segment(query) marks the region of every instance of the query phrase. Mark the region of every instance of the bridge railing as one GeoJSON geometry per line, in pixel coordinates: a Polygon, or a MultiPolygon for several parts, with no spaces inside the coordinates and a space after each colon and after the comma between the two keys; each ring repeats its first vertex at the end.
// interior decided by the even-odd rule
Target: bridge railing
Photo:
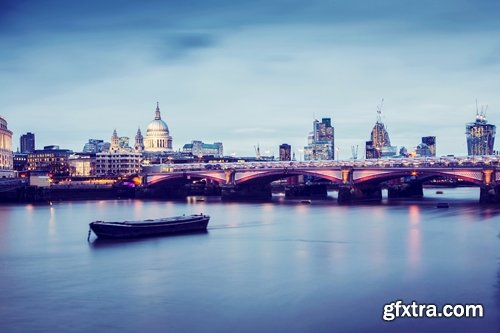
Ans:
{"type": "Polygon", "coordinates": [[[338,161],[265,161],[213,163],[168,164],[159,165],[159,172],[201,171],[222,170],[242,170],[277,169],[296,169],[319,168],[415,168],[430,167],[434,168],[439,167],[445,168],[468,167],[496,167],[500,165],[500,156],[453,157],[445,157],[391,158],[338,161]]]}

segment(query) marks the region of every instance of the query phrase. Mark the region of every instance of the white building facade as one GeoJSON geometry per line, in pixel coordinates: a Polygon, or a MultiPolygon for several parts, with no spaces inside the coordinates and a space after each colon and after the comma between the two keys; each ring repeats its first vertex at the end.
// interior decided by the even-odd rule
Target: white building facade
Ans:
{"type": "Polygon", "coordinates": [[[9,130],[7,126],[7,122],[4,118],[0,117],[0,177],[5,178],[12,177],[14,176],[13,163],[12,140],[12,131],[9,130]]]}

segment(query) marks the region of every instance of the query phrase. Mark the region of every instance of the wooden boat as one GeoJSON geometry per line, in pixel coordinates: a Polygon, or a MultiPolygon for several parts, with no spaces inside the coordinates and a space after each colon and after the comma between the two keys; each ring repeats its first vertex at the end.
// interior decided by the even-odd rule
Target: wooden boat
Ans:
{"type": "Polygon", "coordinates": [[[441,203],[437,203],[436,207],[439,208],[449,208],[449,204],[446,202],[439,202],[441,203]]]}
{"type": "Polygon", "coordinates": [[[199,215],[179,216],[166,218],[142,220],[143,221],[129,221],[115,222],[95,221],[90,223],[89,238],[91,229],[99,238],[130,238],[182,233],[200,231],[206,231],[210,216],[201,214],[199,215]]]}

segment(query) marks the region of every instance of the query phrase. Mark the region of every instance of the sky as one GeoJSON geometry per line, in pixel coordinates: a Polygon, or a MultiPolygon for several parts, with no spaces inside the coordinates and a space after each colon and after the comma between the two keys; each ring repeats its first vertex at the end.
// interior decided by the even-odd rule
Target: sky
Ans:
{"type": "MultiPolygon", "coordinates": [[[[226,0],[141,1],[99,0],[74,1],[62,0],[0,0],[0,114],[13,132],[14,151],[19,145],[19,136],[29,131],[35,133],[37,149],[50,144],[80,152],[89,138],[110,140],[114,128],[122,136],[129,136],[132,144],[138,128],[144,133],[159,101],[163,120],[168,124],[175,151],[191,141],[223,142],[225,154],[254,155],[254,147],[259,145],[262,153],[278,154],[280,143],[288,143],[299,157],[315,118],[331,117],[340,159],[352,158],[351,147],[357,146],[360,157],[377,117],[376,109],[383,98],[382,119],[388,130],[392,144],[412,149],[419,144],[422,136],[436,135],[438,155],[466,155],[465,123],[475,120],[476,100],[480,108],[487,108],[487,120],[500,126],[500,2],[493,0],[381,0],[377,1],[361,0],[260,0],[248,1],[226,0]]],[[[494,149],[499,149],[499,137],[494,149]]]]}

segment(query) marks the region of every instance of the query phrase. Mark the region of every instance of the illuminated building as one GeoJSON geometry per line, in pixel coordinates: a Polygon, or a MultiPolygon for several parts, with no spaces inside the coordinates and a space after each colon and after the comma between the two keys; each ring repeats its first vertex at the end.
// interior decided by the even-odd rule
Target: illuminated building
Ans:
{"type": "Polygon", "coordinates": [[[29,132],[20,136],[20,152],[23,153],[30,153],[34,151],[35,149],[35,136],[33,133],[29,132]]]}
{"type": "Polygon", "coordinates": [[[7,126],[7,122],[4,118],[0,117],[0,177],[14,177],[13,166],[12,138],[12,131],[9,130],[7,126]]]}
{"type": "Polygon", "coordinates": [[[167,124],[161,119],[159,104],[157,103],[155,118],[147,127],[146,136],[144,140],[145,150],[147,152],[172,152],[172,141],[167,124]]]}
{"type": "Polygon", "coordinates": [[[73,154],[69,156],[68,160],[69,170],[71,176],[84,177],[92,176],[95,174],[96,154],[80,153],[76,153],[78,154],[73,154]]]}
{"type": "Polygon", "coordinates": [[[28,158],[28,154],[24,153],[14,153],[13,162],[13,166],[14,170],[19,171],[23,171],[27,170],[27,165],[28,161],[27,156],[28,158]]]}
{"type": "Polygon", "coordinates": [[[291,146],[288,144],[284,143],[279,146],[279,160],[282,161],[291,161],[291,146]]]}
{"type": "Polygon", "coordinates": [[[434,136],[429,136],[425,137],[422,137],[422,139],[421,143],[417,146],[416,150],[416,154],[420,156],[433,157],[437,156],[436,155],[436,137],[434,136]]]}
{"type": "Polygon", "coordinates": [[[71,150],[65,149],[61,149],[56,145],[49,146],[45,146],[44,149],[39,150],[35,150],[31,153],[28,154],[28,163],[27,170],[32,171],[40,171],[52,173],[54,175],[58,175],[65,176],[69,175],[69,169],[68,160],[71,150]]]}
{"type": "Polygon", "coordinates": [[[223,155],[223,144],[220,142],[216,142],[212,144],[207,144],[200,141],[195,140],[190,143],[183,146],[182,152],[190,154],[197,157],[207,156],[222,157],[223,155]]]}
{"type": "Polygon", "coordinates": [[[314,120],[313,125],[313,132],[310,133],[308,137],[308,145],[304,147],[304,160],[333,160],[335,156],[334,147],[334,128],[331,124],[331,118],[322,118],[322,121],[314,120]]]}
{"type": "Polygon", "coordinates": [[[367,159],[374,158],[389,157],[397,155],[397,146],[391,146],[389,135],[386,129],[384,124],[381,120],[381,109],[382,105],[380,105],[377,110],[377,120],[371,132],[370,140],[366,142],[365,146],[366,156],[367,159]]]}
{"type": "Polygon", "coordinates": [[[468,156],[481,155],[492,155],[493,153],[495,136],[496,130],[496,125],[488,124],[486,118],[485,111],[481,111],[476,113],[476,118],[475,122],[469,123],[466,124],[466,136],[468,152],[468,156]]]}
{"type": "Polygon", "coordinates": [[[118,176],[129,175],[139,173],[141,169],[142,153],[133,151],[133,150],[128,144],[128,137],[118,137],[116,130],[114,130],[111,139],[111,143],[109,151],[105,152],[96,153],[95,172],[95,176],[118,176]]]}
{"type": "Polygon", "coordinates": [[[427,144],[423,143],[420,143],[416,148],[415,152],[417,156],[426,157],[433,157],[432,152],[430,148],[427,144]]]}
{"type": "Polygon", "coordinates": [[[96,154],[95,176],[121,176],[134,174],[140,172],[141,166],[142,154],[137,152],[102,152],[96,154]]]}

